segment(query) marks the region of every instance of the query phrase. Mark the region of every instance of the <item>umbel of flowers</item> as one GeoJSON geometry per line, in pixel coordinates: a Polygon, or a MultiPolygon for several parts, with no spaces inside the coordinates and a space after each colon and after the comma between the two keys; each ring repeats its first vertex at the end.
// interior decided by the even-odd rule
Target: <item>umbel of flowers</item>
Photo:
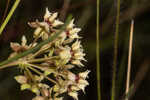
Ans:
{"type": "MultiPolygon", "coordinates": [[[[83,53],[83,48],[81,44],[80,38],[82,38],[77,34],[82,30],[74,25],[74,19],[72,19],[60,35],[53,41],[47,44],[42,47],[36,52],[28,55],[16,61],[16,62],[21,70],[22,74],[14,77],[17,82],[21,84],[20,89],[23,90],[29,90],[37,95],[31,100],[63,100],[63,94],[67,94],[72,97],[76,100],[78,100],[78,91],[82,90],[85,94],[85,87],[89,84],[86,78],[88,78],[89,70],[86,70],[82,72],[74,73],[74,69],[84,67],[84,66],[81,61],[87,61],[84,59],[85,53],[83,53]]],[[[58,14],[56,11],[56,13],[52,13],[48,11],[47,7],[46,10],[43,21],[37,21],[28,23],[31,27],[35,29],[34,33],[33,34],[33,40],[29,45],[25,36],[22,36],[22,40],[21,44],[17,43],[11,43],[11,48],[15,52],[11,53],[10,57],[12,57],[31,48],[32,48],[37,45],[40,41],[43,41],[47,39],[55,34],[59,31],[60,31],[60,25],[61,27],[64,23],[57,18],[58,14]]]]}

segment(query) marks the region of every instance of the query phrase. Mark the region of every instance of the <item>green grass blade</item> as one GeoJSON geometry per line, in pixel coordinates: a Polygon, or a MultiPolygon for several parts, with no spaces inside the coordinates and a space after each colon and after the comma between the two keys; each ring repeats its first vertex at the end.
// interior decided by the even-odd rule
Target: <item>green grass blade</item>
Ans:
{"type": "Polygon", "coordinates": [[[13,14],[18,5],[19,5],[20,1],[21,0],[16,0],[14,4],[13,5],[13,6],[10,11],[8,15],[4,21],[0,28],[0,35],[1,35],[5,27],[9,21],[13,14]]]}

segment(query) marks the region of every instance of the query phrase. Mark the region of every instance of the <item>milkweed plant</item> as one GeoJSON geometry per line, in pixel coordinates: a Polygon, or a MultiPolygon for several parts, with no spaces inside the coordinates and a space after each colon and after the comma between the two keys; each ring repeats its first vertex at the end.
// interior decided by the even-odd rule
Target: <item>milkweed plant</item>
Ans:
{"type": "MultiPolygon", "coordinates": [[[[28,90],[34,93],[35,95],[32,100],[63,100],[64,96],[63,94],[66,94],[70,96],[76,100],[78,100],[78,91],[82,90],[85,94],[85,87],[89,84],[86,78],[88,78],[89,70],[81,71],[83,72],[78,72],[74,71],[74,67],[79,69],[84,66],[82,62],[87,60],[84,58],[85,54],[83,50],[83,48],[81,44],[81,38],[78,34],[81,30],[81,28],[77,28],[74,23],[74,19],[73,18],[61,33],[55,40],[48,43],[42,46],[40,49],[33,53],[27,55],[18,59],[18,60],[14,61],[15,65],[20,69],[21,74],[14,77],[14,78],[20,85],[20,87],[21,91],[26,90],[28,90]]],[[[28,23],[30,27],[36,29],[33,33],[33,41],[29,44],[26,37],[22,35],[21,44],[13,42],[10,43],[10,47],[12,48],[13,52],[10,54],[9,59],[32,48],[36,46],[41,42],[46,40],[50,37],[51,37],[61,30],[60,27],[64,25],[64,23],[57,18],[58,14],[57,12],[53,13],[49,12],[48,8],[46,8],[46,11],[42,21],[37,20],[34,22],[30,22],[28,23]]]]}

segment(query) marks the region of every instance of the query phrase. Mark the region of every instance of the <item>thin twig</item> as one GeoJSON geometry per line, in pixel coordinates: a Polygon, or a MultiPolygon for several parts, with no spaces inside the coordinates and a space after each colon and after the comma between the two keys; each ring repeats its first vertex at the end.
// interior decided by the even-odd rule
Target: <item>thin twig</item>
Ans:
{"type": "Polygon", "coordinates": [[[139,68],[136,74],[136,76],[133,82],[129,87],[129,89],[128,93],[123,93],[125,94],[121,97],[123,98],[119,100],[125,100],[126,98],[130,99],[135,93],[136,91],[139,87],[144,79],[150,68],[149,66],[150,64],[150,60],[149,59],[145,59],[139,68]]]}
{"type": "Polygon", "coordinates": [[[97,67],[97,92],[98,100],[101,100],[101,88],[100,75],[100,32],[99,28],[100,24],[100,12],[99,14],[100,10],[100,0],[97,0],[97,19],[96,17],[97,21],[96,35],[96,53],[97,67]]]}
{"type": "MultiPolygon", "coordinates": [[[[132,51],[133,37],[134,21],[133,19],[131,22],[130,36],[129,45],[129,49],[128,62],[127,74],[126,87],[126,93],[128,93],[130,84],[130,80],[131,68],[131,63],[132,51]]],[[[128,100],[127,98],[126,100],[128,100]]]]}
{"type": "Polygon", "coordinates": [[[15,66],[19,64],[18,62],[14,62],[7,64],[0,67],[0,70],[6,68],[15,66]]]}
{"type": "Polygon", "coordinates": [[[116,75],[117,63],[118,49],[118,44],[119,34],[119,30],[120,16],[120,0],[117,0],[117,9],[116,24],[115,36],[114,47],[114,56],[113,67],[113,71],[112,84],[111,99],[111,100],[115,100],[116,98],[116,75]]]}

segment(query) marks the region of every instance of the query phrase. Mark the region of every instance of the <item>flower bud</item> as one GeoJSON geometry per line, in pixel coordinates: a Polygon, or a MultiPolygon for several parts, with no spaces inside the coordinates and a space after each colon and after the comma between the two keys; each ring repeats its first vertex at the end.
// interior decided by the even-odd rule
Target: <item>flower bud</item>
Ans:
{"type": "Polygon", "coordinates": [[[31,85],[29,84],[22,84],[21,86],[21,90],[30,89],[31,87],[31,85]]]}
{"type": "Polygon", "coordinates": [[[78,81],[79,84],[82,84],[89,85],[88,81],[84,79],[81,79],[81,77],[78,81]]]}
{"type": "Polygon", "coordinates": [[[48,9],[47,7],[46,10],[44,17],[44,20],[47,20],[51,15],[51,14],[48,9]]]}
{"type": "Polygon", "coordinates": [[[54,13],[49,17],[49,21],[52,22],[55,20],[58,15],[57,11],[56,13],[54,13]]]}
{"type": "Polygon", "coordinates": [[[80,46],[80,41],[77,40],[74,44],[73,42],[72,49],[72,50],[76,50],[80,49],[81,45],[80,46]]]}
{"type": "Polygon", "coordinates": [[[64,23],[58,20],[54,20],[53,24],[51,25],[54,27],[61,25],[65,24],[64,23]]]}
{"type": "Polygon", "coordinates": [[[74,28],[69,31],[70,34],[74,34],[80,32],[81,30],[81,28],[74,28]]]}
{"type": "Polygon", "coordinates": [[[91,72],[88,70],[87,71],[79,73],[79,77],[81,77],[85,79],[88,78],[88,74],[91,72]]]}
{"type": "Polygon", "coordinates": [[[73,22],[74,24],[74,19],[72,19],[67,27],[67,29],[72,29],[74,26],[73,22]]]}
{"type": "Polygon", "coordinates": [[[79,66],[85,66],[79,61],[81,60],[72,60],[71,63],[79,66]]]}
{"type": "Polygon", "coordinates": [[[25,76],[19,75],[20,76],[15,76],[15,79],[18,83],[23,84],[27,83],[27,78],[25,76]]]}

